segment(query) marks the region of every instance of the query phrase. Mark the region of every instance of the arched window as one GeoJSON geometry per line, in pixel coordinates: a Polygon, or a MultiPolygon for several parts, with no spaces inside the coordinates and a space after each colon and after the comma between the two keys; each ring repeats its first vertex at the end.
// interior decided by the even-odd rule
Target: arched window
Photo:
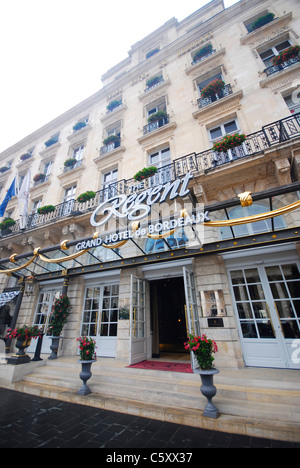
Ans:
{"type": "MultiPolygon", "coordinates": [[[[250,223],[232,227],[235,236],[239,237],[267,232],[272,231],[272,219],[268,219],[252,223],[250,223]]],[[[256,203],[248,207],[238,206],[228,210],[229,219],[243,218],[244,217],[255,215],[267,212],[269,208],[265,205],[256,203]]],[[[273,218],[274,222],[274,229],[282,229],[286,227],[285,221],[282,216],[278,216],[273,218]]],[[[221,231],[221,239],[225,239],[232,238],[232,232],[230,227],[222,227],[220,233],[221,231]]]]}

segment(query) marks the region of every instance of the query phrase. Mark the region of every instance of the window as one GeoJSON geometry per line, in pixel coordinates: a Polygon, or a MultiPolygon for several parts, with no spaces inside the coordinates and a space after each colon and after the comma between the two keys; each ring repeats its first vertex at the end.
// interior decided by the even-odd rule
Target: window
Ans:
{"type": "Polygon", "coordinates": [[[63,216],[69,215],[72,212],[75,200],[76,195],[77,185],[75,184],[65,189],[63,200],[63,202],[60,208],[60,215],[63,216]]]}
{"type": "Polygon", "coordinates": [[[172,180],[172,169],[170,149],[171,148],[167,147],[166,148],[159,150],[149,154],[149,166],[154,166],[158,168],[158,173],[151,177],[151,185],[156,185],[165,183],[172,180]]]}
{"type": "Polygon", "coordinates": [[[300,111],[300,104],[298,96],[297,89],[294,95],[294,93],[293,93],[285,97],[284,98],[285,102],[291,113],[299,113],[300,111]]]}
{"type": "MultiPolygon", "coordinates": [[[[227,135],[233,134],[240,133],[239,125],[236,119],[230,121],[223,124],[217,126],[209,130],[209,134],[211,145],[220,140],[227,135]]],[[[225,152],[219,153],[213,153],[213,166],[220,165],[244,156],[247,154],[247,150],[244,144],[243,145],[236,147],[225,152]]]]}
{"type": "Polygon", "coordinates": [[[33,202],[31,213],[33,214],[36,214],[39,207],[40,209],[42,202],[42,198],[39,198],[41,199],[35,200],[33,202]]]}
{"type": "Polygon", "coordinates": [[[77,186],[76,184],[70,187],[65,189],[64,198],[63,197],[63,202],[67,202],[73,199],[75,199],[74,198],[76,194],[77,186]]]}
{"type": "Polygon", "coordinates": [[[107,172],[103,174],[103,181],[104,199],[107,199],[117,195],[118,191],[117,189],[118,175],[118,169],[114,169],[112,170],[107,172]]]}
{"type": "Polygon", "coordinates": [[[265,65],[266,69],[267,68],[273,65],[272,61],[274,57],[278,55],[284,50],[291,46],[291,44],[289,40],[287,40],[283,42],[272,47],[265,51],[260,53],[260,56],[265,65]]]}
{"type": "Polygon", "coordinates": [[[53,162],[54,161],[49,161],[45,163],[44,164],[43,173],[46,177],[45,176],[45,180],[49,180],[48,179],[51,173],[51,169],[53,162]]]}
{"type": "MultiPolygon", "coordinates": [[[[235,237],[239,237],[267,232],[272,230],[272,219],[268,219],[252,223],[231,227],[235,236],[235,237]]],[[[228,215],[229,219],[234,219],[264,213],[268,211],[269,207],[263,204],[256,203],[248,207],[238,206],[228,210],[228,215]]],[[[281,216],[273,218],[274,224],[274,230],[286,228],[284,220],[281,216]]],[[[232,232],[230,227],[225,227],[220,230],[222,240],[228,239],[233,237],[232,232]]]]}
{"type": "Polygon", "coordinates": [[[166,251],[169,247],[172,249],[176,249],[185,247],[185,246],[188,241],[188,239],[184,231],[184,229],[180,229],[168,238],[166,238],[166,243],[163,238],[155,240],[150,238],[146,240],[145,248],[145,252],[148,254],[166,251]]]}

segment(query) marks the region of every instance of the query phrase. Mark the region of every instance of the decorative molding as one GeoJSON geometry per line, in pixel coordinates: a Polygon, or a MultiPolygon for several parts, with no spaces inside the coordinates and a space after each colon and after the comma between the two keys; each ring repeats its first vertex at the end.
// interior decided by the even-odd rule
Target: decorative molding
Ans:
{"type": "Polygon", "coordinates": [[[209,120],[215,117],[219,117],[222,114],[237,108],[240,106],[240,101],[243,96],[243,92],[244,91],[240,90],[221,99],[203,108],[199,109],[192,114],[195,119],[201,118],[201,124],[203,119],[209,120]]]}
{"type": "Polygon", "coordinates": [[[269,88],[272,90],[276,90],[291,83],[295,80],[300,80],[300,61],[283,70],[277,72],[264,79],[259,82],[261,88],[269,88]]]}
{"type": "Polygon", "coordinates": [[[142,145],[147,144],[151,142],[151,140],[156,141],[159,136],[162,136],[170,138],[172,136],[177,125],[175,122],[164,125],[163,127],[159,127],[159,128],[137,139],[138,143],[142,145]]]}
{"type": "Polygon", "coordinates": [[[212,69],[222,65],[222,59],[226,52],[225,48],[223,48],[218,51],[214,53],[195,64],[189,67],[185,70],[186,75],[198,76],[200,69],[201,71],[201,75],[206,74],[208,69],[208,71],[212,69]],[[204,66],[206,67],[204,70],[204,66]]]}
{"type": "Polygon", "coordinates": [[[149,104],[154,100],[163,96],[166,88],[171,84],[171,82],[169,78],[165,78],[167,79],[163,81],[156,86],[154,86],[148,90],[139,95],[139,100],[143,102],[144,102],[145,105],[149,104]]]}

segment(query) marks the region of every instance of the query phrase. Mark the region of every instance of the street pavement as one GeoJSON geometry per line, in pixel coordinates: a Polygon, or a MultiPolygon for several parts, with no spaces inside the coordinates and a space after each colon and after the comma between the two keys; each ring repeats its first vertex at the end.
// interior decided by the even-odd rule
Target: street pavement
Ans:
{"type": "Polygon", "coordinates": [[[300,448],[300,444],[231,434],[191,427],[124,414],[104,410],[30,395],[6,389],[0,387],[0,448],[99,448],[107,449],[99,453],[105,457],[105,462],[130,462],[134,465],[139,464],[143,461],[152,462],[191,462],[193,455],[197,448],[300,448]],[[136,458],[126,459],[124,453],[136,458]]]}

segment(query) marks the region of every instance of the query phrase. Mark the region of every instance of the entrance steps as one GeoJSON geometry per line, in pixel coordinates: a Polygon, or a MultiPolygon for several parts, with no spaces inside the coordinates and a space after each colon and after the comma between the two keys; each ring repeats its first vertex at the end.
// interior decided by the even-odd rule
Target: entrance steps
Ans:
{"type": "Polygon", "coordinates": [[[85,397],[78,395],[77,391],[82,385],[79,375],[81,367],[76,356],[72,358],[62,358],[52,361],[45,358],[43,366],[35,368],[33,373],[24,376],[22,381],[11,383],[9,388],[34,395],[56,399],[154,419],[167,421],[185,425],[238,434],[300,443],[300,370],[251,368],[239,369],[220,369],[220,373],[213,378],[218,391],[213,400],[221,415],[216,419],[207,418],[202,415],[206,402],[200,391],[200,376],[195,374],[159,371],[144,369],[128,368],[126,364],[109,358],[100,358],[92,366],[92,378],[87,382],[93,393],[85,397]]]}

